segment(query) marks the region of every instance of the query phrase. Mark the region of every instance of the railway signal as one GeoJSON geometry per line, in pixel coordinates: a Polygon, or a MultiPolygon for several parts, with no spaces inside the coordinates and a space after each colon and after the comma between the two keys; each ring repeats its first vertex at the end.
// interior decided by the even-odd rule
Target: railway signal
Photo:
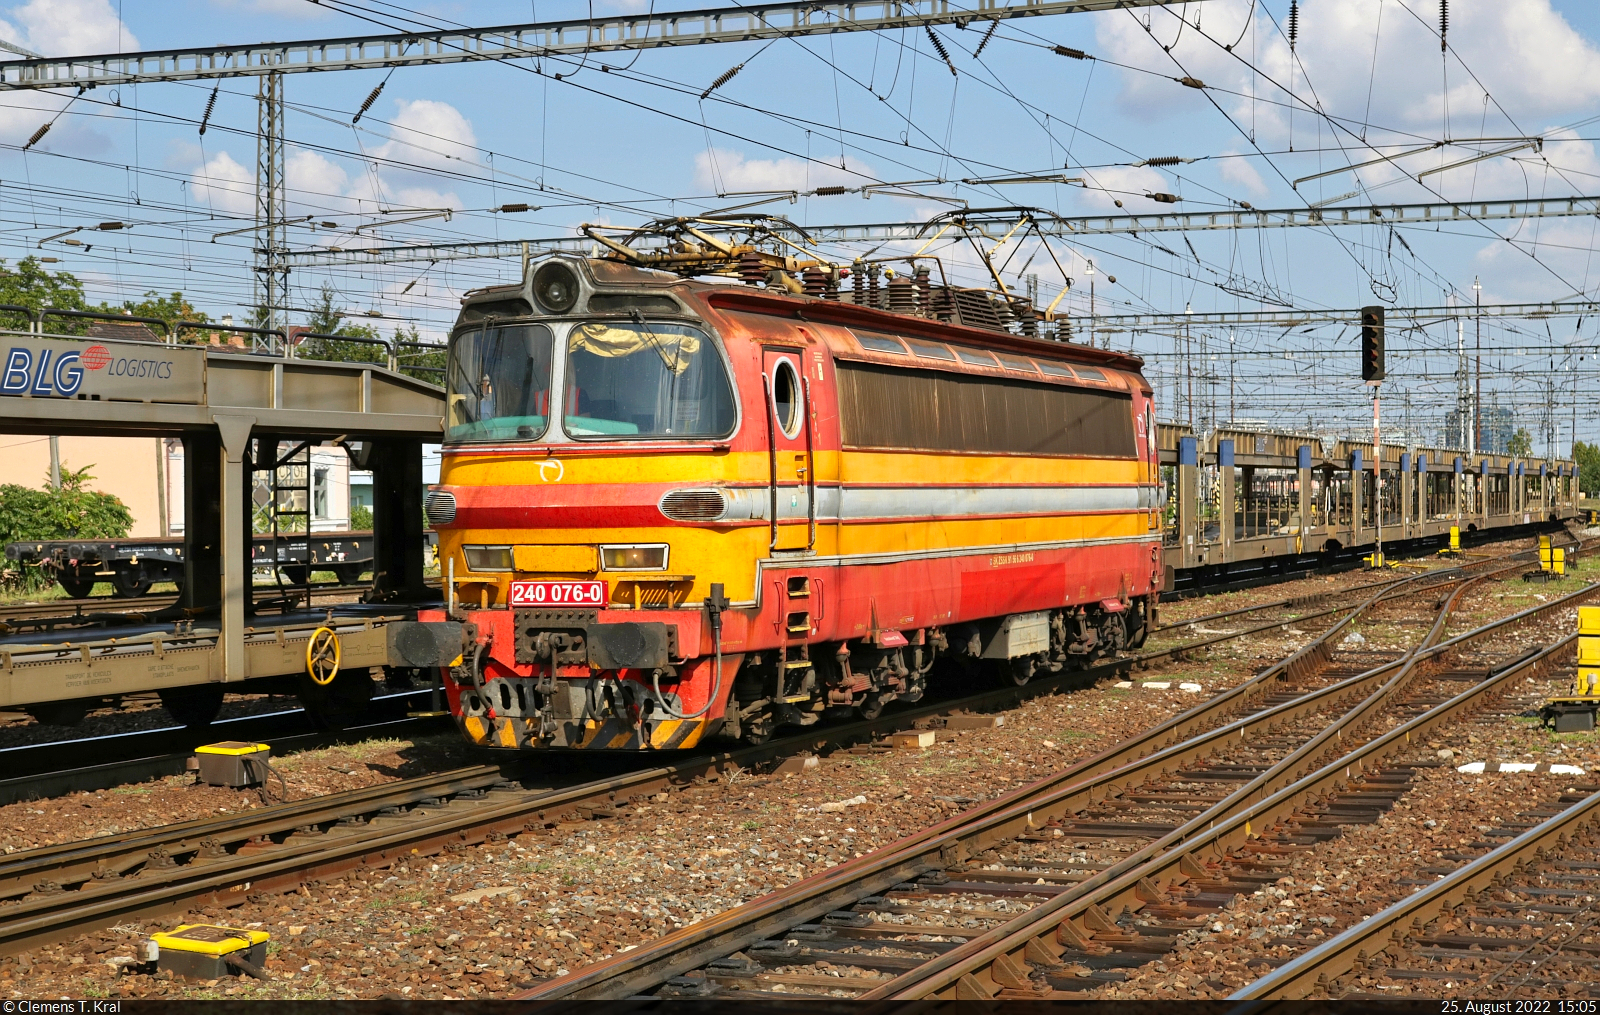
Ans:
{"type": "Polygon", "coordinates": [[[1385,376],[1384,334],[1385,326],[1385,308],[1381,306],[1369,306],[1361,308],[1361,369],[1363,382],[1374,384],[1383,380],[1385,376]]]}

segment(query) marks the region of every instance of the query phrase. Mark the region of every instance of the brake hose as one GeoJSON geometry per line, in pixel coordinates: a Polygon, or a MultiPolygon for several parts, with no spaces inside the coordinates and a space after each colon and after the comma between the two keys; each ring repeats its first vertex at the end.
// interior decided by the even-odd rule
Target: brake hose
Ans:
{"type": "Polygon", "coordinates": [[[715,673],[713,689],[705,704],[693,714],[681,713],[666,702],[659,686],[661,671],[659,667],[652,671],[652,687],[657,705],[671,718],[683,720],[700,718],[719,700],[723,674],[720,642],[721,614],[727,600],[722,594],[721,583],[714,583],[705,601],[713,636],[714,660],[715,673]]]}

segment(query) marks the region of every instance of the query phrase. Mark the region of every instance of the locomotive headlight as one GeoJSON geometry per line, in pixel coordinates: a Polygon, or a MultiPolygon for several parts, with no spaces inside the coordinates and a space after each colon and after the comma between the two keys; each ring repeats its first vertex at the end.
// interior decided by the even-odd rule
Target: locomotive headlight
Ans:
{"type": "Polygon", "coordinates": [[[665,544],[642,545],[601,546],[603,569],[611,571],[666,570],[668,555],[668,548],[665,544]]]}
{"type": "Polygon", "coordinates": [[[576,303],[579,290],[578,278],[570,266],[559,261],[550,261],[539,267],[533,275],[533,292],[540,305],[551,313],[561,314],[570,311],[576,303]]]}
{"type": "Polygon", "coordinates": [[[512,548],[507,545],[467,545],[462,548],[468,567],[473,572],[507,572],[512,570],[512,548]]]}

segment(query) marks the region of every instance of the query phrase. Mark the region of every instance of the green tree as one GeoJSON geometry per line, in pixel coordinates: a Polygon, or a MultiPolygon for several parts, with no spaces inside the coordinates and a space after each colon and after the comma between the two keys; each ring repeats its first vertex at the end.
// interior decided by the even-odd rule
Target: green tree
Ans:
{"type": "Polygon", "coordinates": [[[368,363],[387,363],[387,349],[367,342],[381,338],[378,331],[370,326],[358,324],[341,324],[344,314],[335,307],[337,292],[331,284],[325,282],[304,323],[313,334],[338,336],[367,340],[360,342],[344,342],[329,338],[311,338],[304,341],[296,354],[299,358],[317,360],[368,363]]]}
{"type": "Polygon", "coordinates": [[[146,292],[140,301],[124,301],[118,308],[104,302],[98,309],[110,313],[127,313],[137,316],[157,318],[165,322],[170,326],[180,321],[209,322],[209,316],[196,309],[187,299],[181,291],[174,291],[165,296],[153,290],[146,292]]]}
{"type": "Polygon", "coordinates": [[[1507,442],[1507,453],[1514,457],[1522,458],[1526,457],[1531,453],[1532,447],[1531,435],[1526,428],[1518,428],[1507,442]]]}
{"type": "Polygon", "coordinates": [[[1600,495],[1600,446],[1577,440],[1573,448],[1573,456],[1579,468],[1579,479],[1581,492],[1587,496],[1600,495]]]}
{"type": "MultiPolygon", "coordinates": [[[[24,306],[35,310],[49,308],[72,310],[89,309],[85,301],[82,283],[73,275],[64,271],[51,271],[43,266],[37,258],[29,256],[19,261],[14,268],[8,268],[4,260],[0,258],[0,304],[24,306]]],[[[56,317],[48,319],[48,330],[56,333],[80,334],[87,330],[87,322],[82,319],[56,317]]],[[[15,312],[0,312],[0,327],[25,330],[28,322],[24,316],[15,312]]]]}
{"type": "Polygon", "coordinates": [[[397,326],[393,336],[401,373],[435,384],[442,384],[446,357],[445,349],[407,347],[404,343],[422,343],[423,339],[415,326],[411,325],[403,329],[397,326]]]}
{"type": "Polygon", "coordinates": [[[123,538],[132,530],[133,518],[127,507],[117,496],[85,489],[86,483],[93,478],[88,467],[71,471],[63,462],[60,490],[51,489],[48,477],[41,488],[30,488],[15,484],[0,485],[0,545],[14,541],[70,539],[123,538]]]}

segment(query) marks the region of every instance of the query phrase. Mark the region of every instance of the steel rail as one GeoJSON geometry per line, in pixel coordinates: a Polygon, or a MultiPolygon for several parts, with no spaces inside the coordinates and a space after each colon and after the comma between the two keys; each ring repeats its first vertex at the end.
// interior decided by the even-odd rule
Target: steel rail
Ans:
{"type": "Polygon", "coordinates": [[[199,850],[208,839],[218,844],[288,832],[313,823],[329,822],[385,806],[402,806],[435,796],[487,788],[506,779],[499,766],[473,766],[406,780],[401,784],[383,784],[278,804],[260,811],[214,816],[83,840],[53,844],[0,858],[0,900],[24,896],[47,879],[58,886],[91,879],[95,870],[125,870],[155,855],[171,856],[199,850]]]}
{"type": "MultiPolygon", "coordinates": [[[[347,868],[359,862],[387,862],[390,847],[432,851],[447,842],[479,840],[493,830],[519,832],[549,811],[588,805],[608,806],[617,799],[644,795],[731,767],[747,767],[807,750],[848,743],[951,711],[996,708],[1052,691],[1075,679],[1093,679],[1129,668],[1136,660],[1120,659],[1086,671],[1069,671],[1035,682],[889,714],[871,722],[860,722],[563,789],[538,791],[501,787],[498,796],[517,800],[488,810],[482,805],[433,820],[428,816],[377,840],[357,835],[330,846],[295,839],[276,847],[270,837],[335,820],[348,820],[389,807],[402,808],[454,791],[478,791],[501,780],[500,769],[468,769],[269,808],[254,814],[211,818],[95,840],[40,848],[0,863],[0,899],[18,896],[25,881],[30,891],[15,904],[0,908],[0,954],[60,939],[106,921],[178,907],[197,898],[225,904],[242,901],[243,884],[258,890],[347,868]],[[137,871],[138,883],[118,883],[137,871]],[[243,842],[253,848],[228,853],[243,842]]],[[[1128,755],[1147,752],[1226,704],[1206,703],[1077,769],[1111,767],[1128,755]]],[[[1262,686],[1276,674],[1298,672],[1317,652],[1308,645],[1252,680],[1262,686]]],[[[1427,592],[1437,587],[1426,579],[1460,580],[1459,567],[1404,579],[1427,592]]],[[[1359,615],[1359,610],[1331,626],[1320,640],[1331,638],[1359,615]]],[[[902,881],[926,869],[917,862],[915,872],[896,868],[891,876],[902,881]]],[[[1216,699],[1223,703],[1243,700],[1236,688],[1216,699]]],[[[1361,608],[1394,595],[1385,588],[1361,608]]]]}
{"type": "MultiPolygon", "coordinates": [[[[1334,979],[1351,971],[1361,962],[1399,943],[1416,922],[1424,926],[1484,888],[1542,854],[1558,841],[1590,827],[1600,818],[1600,793],[1593,794],[1490,852],[1289,961],[1232,994],[1230,1000],[1302,998],[1328,986],[1334,979]]],[[[1572,634],[1542,651],[1541,655],[1491,679],[1495,683],[1513,678],[1524,668],[1569,650],[1577,638],[1572,634]]],[[[1258,1006],[1242,1006],[1241,1011],[1253,1010],[1258,1006]]],[[[1457,698],[1482,691],[1476,688],[1457,698]]],[[[1495,958],[1494,953],[1484,952],[1484,958],[1495,958]]]]}
{"type": "Polygon", "coordinates": [[[1325,591],[1212,613],[1152,628],[1150,634],[1222,620],[1245,614],[1279,608],[1285,609],[1302,608],[1319,604],[1331,598],[1339,598],[1359,592],[1396,584],[1405,580],[1405,578],[1395,578],[1383,581],[1364,583],[1342,589],[1325,591]]]}
{"type": "MultiPolygon", "coordinates": [[[[9,856],[0,865],[0,900],[17,892],[5,889],[33,876],[39,890],[10,905],[0,901],[0,955],[65,938],[109,921],[170,910],[201,899],[228,906],[244,900],[243,892],[291,883],[293,871],[312,879],[365,863],[384,864],[399,854],[385,851],[389,846],[353,848],[379,841],[354,835],[350,842],[319,848],[305,842],[282,848],[270,837],[336,819],[356,818],[447,794],[452,783],[469,794],[505,780],[503,769],[485,767],[434,774],[341,795],[280,804],[250,814],[213,817],[93,840],[49,846],[9,856]],[[91,872],[138,874],[138,883],[124,883],[91,872]],[[144,870],[137,861],[140,850],[152,861],[144,870]],[[82,884],[88,891],[57,890],[71,884],[82,884]],[[228,854],[227,846],[251,848],[228,854]]],[[[711,753],[559,789],[499,788],[500,799],[517,798],[492,808],[479,806],[415,823],[382,837],[382,843],[429,853],[453,843],[480,841],[493,831],[517,833],[543,821],[545,813],[609,807],[627,799],[687,785],[700,776],[760,766],[782,758],[849,745],[954,711],[985,711],[1011,707],[1020,701],[1126,671],[1134,660],[1116,659],[1084,671],[1065,671],[1028,683],[888,713],[876,719],[815,730],[752,747],[711,753]]]]}
{"type": "MultiPolygon", "coordinates": [[[[1064,770],[885,846],[866,856],[629,951],[548,982],[522,997],[529,999],[599,999],[627,997],[702,965],[709,957],[725,955],[889,888],[918,874],[950,866],[961,857],[1038,826],[1051,814],[1083,807],[1122,784],[1131,786],[1155,771],[1173,767],[1255,726],[1275,724],[1310,706],[1299,698],[1216,730],[1199,731],[1279,679],[1291,679],[1309,672],[1326,660],[1332,639],[1368,608],[1395,595],[1388,588],[1370,597],[1312,642],[1248,680],[1191,709],[1064,770]]],[[[1437,586],[1419,584],[1437,572],[1403,580],[1429,592],[1437,586]]],[[[1348,681],[1303,697],[1338,695],[1348,681]]],[[[1371,672],[1351,680],[1374,679],[1371,672]]]]}
{"type": "MultiPolygon", "coordinates": [[[[1530,668],[1547,666],[1556,652],[1571,641],[1565,638],[1532,657],[1521,657],[1475,686],[1230,815],[1114,880],[1094,876],[1027,913],[862,996],[863,1000],[879,998],[905,999],[930,997],[951,989],[960,997],[991,997],[997,984],[993,970],[995,961],[1024,962],[1030,947],[1058,956],[1065,950],[1063,941],[1092,939],[1093,929],[1083,921],[1105,924],[1120,907],[1136,910],[1164,897],[1168,887],[1208,876],[1197,856],[1221,857],[1259,834],[1258,830],[1288,819],[1311,797],[1332,794],[1408,745],[1413,735],[1427,732],[1530,668]]],[[[1417,656],[1442,657],[1469,641],[1476,641],[1543,614],[1569,607],[1600,592],[1600,585],[1591,585],[1567,596],[1493,622],[1442,643],[1417,656]]]]}

